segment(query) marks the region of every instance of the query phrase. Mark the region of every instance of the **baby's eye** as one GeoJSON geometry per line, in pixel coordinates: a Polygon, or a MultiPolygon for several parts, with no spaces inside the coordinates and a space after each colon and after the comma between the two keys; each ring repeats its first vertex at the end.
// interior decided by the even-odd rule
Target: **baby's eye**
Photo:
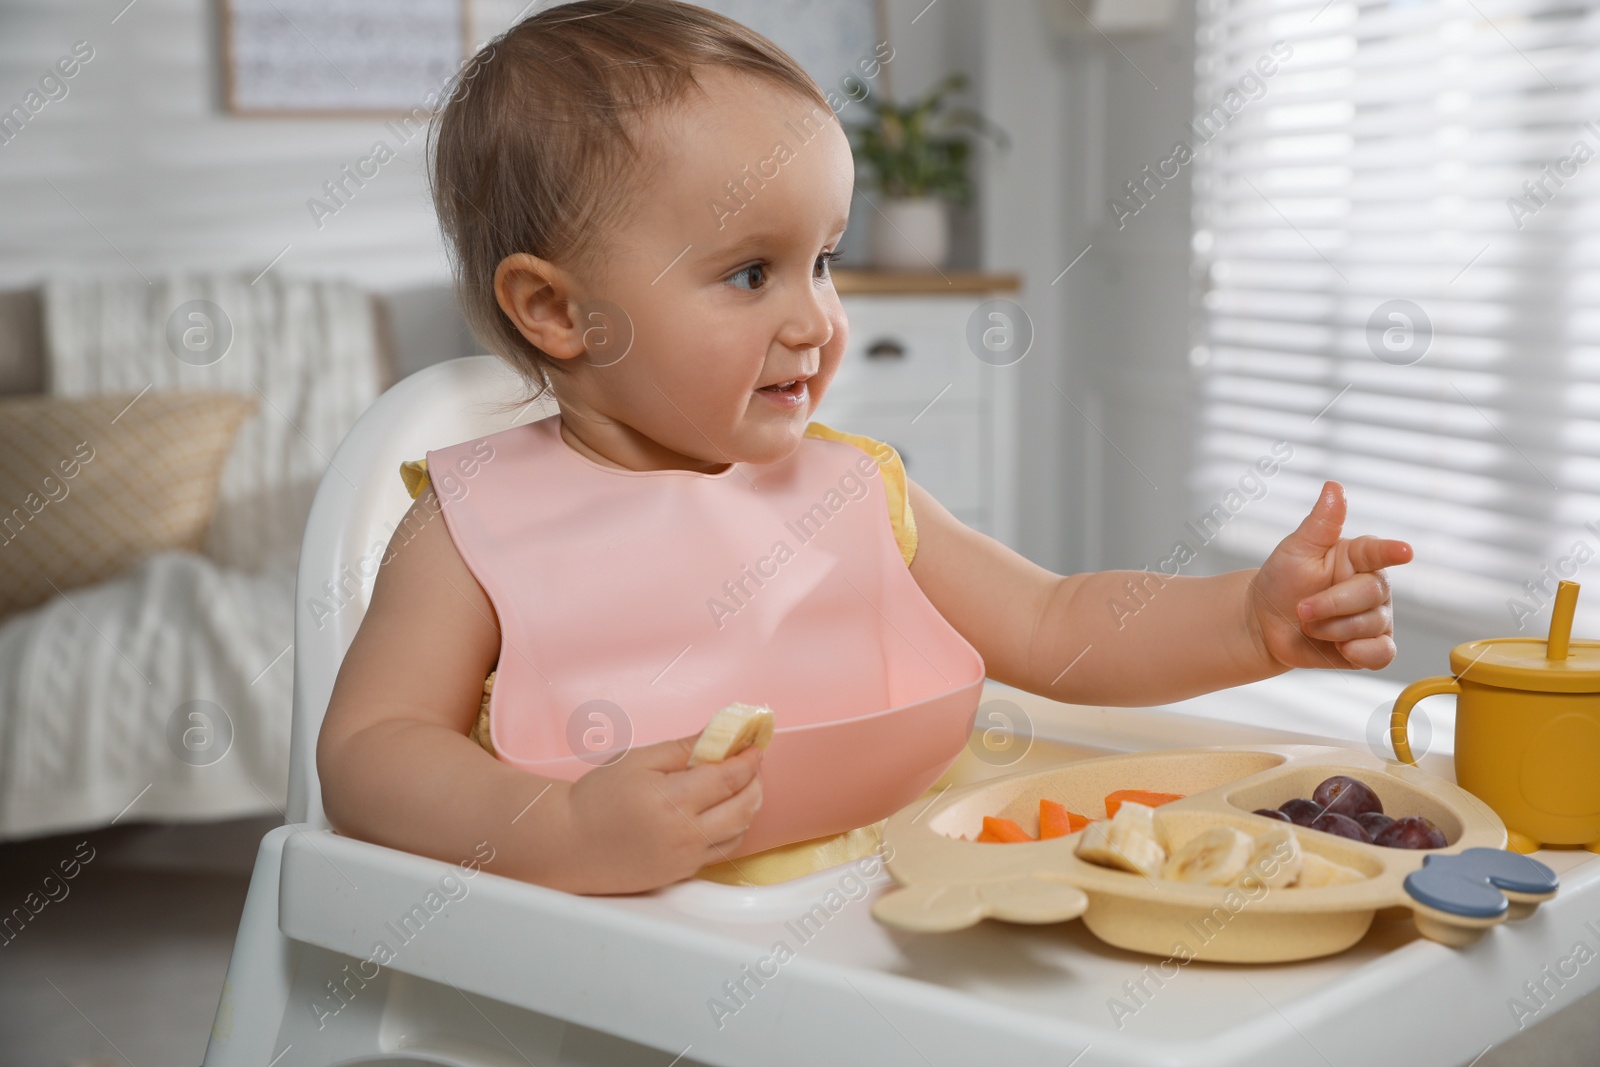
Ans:
{"type": "MultiPolygon", "coordinates": [[[[753,275],[760,276],[764,284],[766,268],[765,264],[758,263],[742,269],[731,276],[728,281],[733,282],[742,276],[753,275]]],[[[761,288],[762,284],[752,284],[749,290],[754,291],[761,288]]]]}
{"type": "Polygon", "coordinates": [[[843,258],[842,249],[837,249],[833,251],[821,253],[818,258],[818,262],[822,268],[821,274],[818,277],[831,275],[832,264],[843,258]]]}

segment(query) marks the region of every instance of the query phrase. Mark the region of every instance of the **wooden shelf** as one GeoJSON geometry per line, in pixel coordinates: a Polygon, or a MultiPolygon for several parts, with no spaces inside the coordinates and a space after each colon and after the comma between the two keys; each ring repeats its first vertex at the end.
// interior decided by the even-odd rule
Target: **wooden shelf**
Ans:
{"type": "Polygon", "coordinates": [[[832,272],[836,291],[842,295],[902,295],[1012,293],[1019,292],[1021,285],[1020,276],[1014,273],[995,273],[979,271],[907,271],[840,268],[832,272]]]}

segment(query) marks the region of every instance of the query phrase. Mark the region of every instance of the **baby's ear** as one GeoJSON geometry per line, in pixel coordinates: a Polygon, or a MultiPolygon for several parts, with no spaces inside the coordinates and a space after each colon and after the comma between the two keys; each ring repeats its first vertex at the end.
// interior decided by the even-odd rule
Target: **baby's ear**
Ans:
{"type": "Polygon", "coordinates": [[[557,359],[570,359],[584,353],[583,329],[576,313],[571,277],[552,263],[527,253],[515,253],[500,260],[494,278],[494,289],[498,305],[527,341],[540,350],[557,359]]]}

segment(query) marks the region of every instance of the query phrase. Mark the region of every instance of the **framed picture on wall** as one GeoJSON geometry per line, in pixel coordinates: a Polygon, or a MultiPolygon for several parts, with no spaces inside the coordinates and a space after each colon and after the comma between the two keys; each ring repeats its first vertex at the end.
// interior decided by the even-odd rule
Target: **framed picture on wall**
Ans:
{"type": "MultiPolygon", "coordinates": [[[[478,45],[533,11],[557,5],[517,0],[221,0],[225,107],[234,114],[324,116],[408,113],[442,89],[478,45]]],[[[888,91],[886,0],[696,0],[700,5],[725,14],[771,38],[795,57],[825,91],[843,97],[859,96],[859,80],[876,78],[880,90],[888,91]]]]}
{"type": "Polygon", "coordinates": [[[408,113],[439,93],[470,55],[468,0],[221,0],[226,109],[240,115],[374,115],[408,113]]]}

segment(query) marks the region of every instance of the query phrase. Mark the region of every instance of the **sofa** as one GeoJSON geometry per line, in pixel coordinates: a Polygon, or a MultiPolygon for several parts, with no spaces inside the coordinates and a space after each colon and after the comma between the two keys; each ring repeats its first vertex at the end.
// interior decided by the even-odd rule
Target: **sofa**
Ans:
{"type": "Polygon", "coordinates": [[[394,381],[430,363],[475,351],[446,284],[380,295],[341,281],[176,274],[168,277],[55,279],[0,294],[0,715],[0,841],[136,821],[205,821],[282,813],[288,778],[295,568],[306,515],[329,458],[356,418],[394,381]],[[185,346],[226,333],[227,349],[198,357],[185,346]]]}

